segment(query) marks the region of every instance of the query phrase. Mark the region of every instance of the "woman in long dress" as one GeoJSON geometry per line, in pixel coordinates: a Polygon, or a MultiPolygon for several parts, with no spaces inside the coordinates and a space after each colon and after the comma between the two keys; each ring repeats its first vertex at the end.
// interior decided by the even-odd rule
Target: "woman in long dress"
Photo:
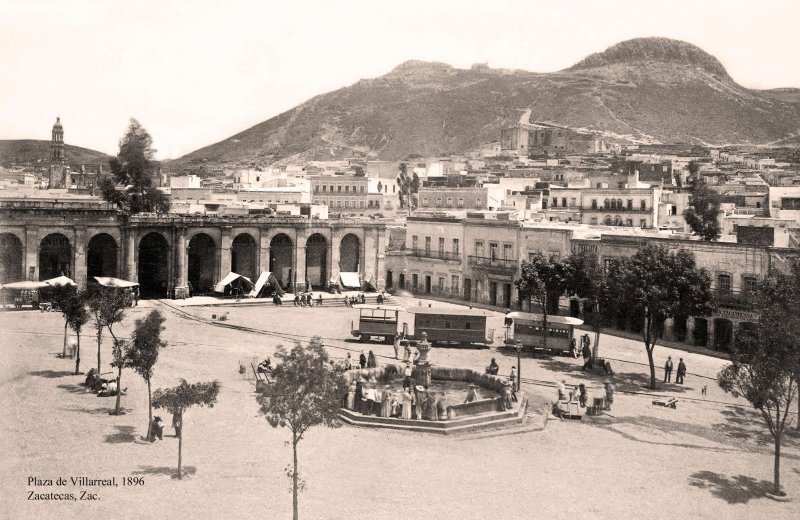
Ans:
{"type": "Polygon", "coordinates": [[[350,386],[348,390],[346,406],[349,411],[354,409],[355,398],[356,384],[354,380],[350,386]]]}
{"type": "Polygon", "coordinates": [[[375,368],[376,366],[376,359],[374,353],[370,350],[368,355],[367,368],[375,368]]]}
{"type": "Polygon", "coordinates": [[[412,395],[409,389],[407,387],[402,394],[402,419],[411,419],[412,395]]]}
{"type": "Polygon", "coordinates": [[[392,395],[390,391],[390,386],[386,385],[384,389],[381,404],[381,408],[380,417],[391,417],[391,407],[392,395]]]}

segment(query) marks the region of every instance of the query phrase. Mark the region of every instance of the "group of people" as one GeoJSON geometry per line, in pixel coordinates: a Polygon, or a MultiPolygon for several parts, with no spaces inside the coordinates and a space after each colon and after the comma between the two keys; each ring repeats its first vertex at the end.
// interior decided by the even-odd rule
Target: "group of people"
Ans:
{"type": "Polygon", "coordinates": [[[376,415],[380,417],[393,417],[405,419],[430,420],[438,420],[446,418],[446,407],[444,402],[443,395],[431,391],[420,385],[412,386],[405,386],[401,392],[393,392],[388,384],[382,390],[378,388],[377,382],[374,378],[368,382],[361,378],[351,382],[343,404],[348,409],[367,415],[376,415]]]}
{"type": "Polygon", "coordinates": [[[351,297],[345,296],[344,301],[346,307],[352,307],[357,304],[366,304],[366,296],[363,292],[356,296],[349,296],[351,297]]]}
{"type": "MultiPolygon", "coordinates": [[[[682,357],[680,358],[677,370],[675,382],[677,384],[683,384],[687,369],[682,357]]],[[[664,378],[665,383],[671,382],[671,378],[673,369],[673,362],[670,355],[665,363],[664,370],[665,373],[664,378]]]]}
{"type": "MultiPolygon", "coordinates": [[[[150,425],[150,429],[148,441],[153,443],[156,439],[163,440],[164,425],[160,416],[154,416],[150,425]]],[[[175,434],[175,438],[180,438],[182,429],[182,414],[176,412],[172,417],[172,424],[175,434]]]]}
{"type": "MultiPolygon", "coordinates": [[[[100,397],[116,396],[118,391],[116,379],[107,379],[101,378],[99,373],[92,367],[87,374],[84,384],[87,388],[96,393],[100,397]]],[[[123,388],[120,395],[125,395],[128,388],[123,388]]]]}
{"type": "MultiPolygon", "coordinates": [[[[307,293],[295,294],[293,304],[294,302],[294,306],[305,307],[312,307],[315,305],[313,295],[311,292],[305,292],[307,293]]],[[[316,299],[316,306],[322,306],[323,302],[322,296],[320,293],[316,299]]],[[[274,300],[280,301],[280,298],[274,296],[274,300]]],[[[281,305],[281,303],[276,303],[277,305],[281,305]]]]}
{"type": "MultiPolygon", "coordinates": [[[[578,402],[581,408],[587,407],[588,397],[587,387],[583,384],[574,385],[571,391],[568,391],[566,381],[562,380],[557,383],[558,401],[578,402]]],[[[612,384],[608,381],[604,383],[606,410],[610,410],[614,400],[614,389],[612,384]]]]}

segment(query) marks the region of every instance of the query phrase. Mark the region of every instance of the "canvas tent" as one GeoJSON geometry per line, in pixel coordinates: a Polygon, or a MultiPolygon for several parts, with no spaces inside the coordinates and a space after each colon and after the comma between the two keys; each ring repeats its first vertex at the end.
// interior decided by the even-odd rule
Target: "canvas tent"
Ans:
{"type": "Polygon", "coordinates": [[[263,271],[260,275],[256,282],[253,290],[250,294],[251,297],[258,297],[267,284],[272,287],[278,296],[283,296],[284,292],[281,288],[276,278],[271,272],[263,271]]]}
{"type": "Polygon", "coordinates": [[[352,272],[340,272],[339,277],[341,286],[345,289],[356,290],[361,290],[361,284],[360,279],[358,273],[352,272]]]}
{"type": "Polygon", "coordinates": [[[120,279],[111,277],[94,277],[97,282],[101,285],[106,287],[121,288],[130,288],[137,287],[140,285],[138,283],[120,279]]]}
{"type": "Polygon", "coordinates": [[[248,278],[233,272],[229,272],[220,282],[214,285],[214,292],[229,294],[237,291],[238,289],[239,294],[243,294],[250,293],[254,286],[253,282],[248,278]]]}

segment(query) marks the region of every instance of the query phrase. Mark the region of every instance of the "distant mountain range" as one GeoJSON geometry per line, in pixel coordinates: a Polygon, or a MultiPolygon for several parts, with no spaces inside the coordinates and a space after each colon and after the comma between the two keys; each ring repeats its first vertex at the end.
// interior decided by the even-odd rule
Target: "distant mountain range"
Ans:
{"type": "MultiPolygon", "coordinates": [[[[48,165],[52,154],[51,142],[44,140],[29,140],[0,140],[0,164],[21,163],[35,163],[39,161],[48,165]]],[[[104,153],[81,147],[65,144],[65,153],[68,164],[78,168],[82,164],[94,164],[103,163],[107,169],[109,161],[112,157],[104,153]]]]}
{"type": "Polygon", "coordinates": [[[634,142],[703,144],[708,145],[800,145],[800,89],[749,90],[737,84],[717,59],[692,44],[663,38],[642,38],[623,42],[588,57],[564,71],[549,73],[493,69],[479,64],[465,71],[442,63],[407,61],[380,78],[360,80],[353,85],[321,95],[231,137],[170,162],[169,169],[205,166],[285,163],[305,159],[330,159],[358,156],[398,161],[414,153],[426,156],[464,152],[481,144],[499,139],[501,128],[517,123],[525,110],[531,109],[530,121],[543,121],[601,132],[608,138],[634,142]]]}

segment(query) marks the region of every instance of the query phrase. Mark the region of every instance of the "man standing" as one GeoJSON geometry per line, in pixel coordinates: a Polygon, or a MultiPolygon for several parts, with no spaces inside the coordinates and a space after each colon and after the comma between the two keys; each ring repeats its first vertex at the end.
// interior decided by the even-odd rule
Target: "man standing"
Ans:
{"type": "Polygon", "coordinates": [[[671,356],[668,356],[668,360],[665,364],[664,369],[665,374],[664,375],[664,383],[671,382],[671,376],[673,368],[673,363],[671,359],[671,356]]]}
{"type": "Polygon", "coordinates": [[[361,369],[365,369],[367,362],[367,358],[363,350],[360,353],[359,360],[359,364],[361,369]]]}
{"type": "Polygon", "coordinates": [[[684,378],[686,371],[686,366],[682,358],[680,358],[679,363],[677,370],[676,381],[677,384],[683,384],[684,382],[684,378]]]}
{"type": "Polygon", "coordinates": [[[411,384],[412,369],[412,365],[410,361],[406,364],[406,366],[404,370],[404,375],[403,388],[405,389],[410,388],[411,384]]]}

